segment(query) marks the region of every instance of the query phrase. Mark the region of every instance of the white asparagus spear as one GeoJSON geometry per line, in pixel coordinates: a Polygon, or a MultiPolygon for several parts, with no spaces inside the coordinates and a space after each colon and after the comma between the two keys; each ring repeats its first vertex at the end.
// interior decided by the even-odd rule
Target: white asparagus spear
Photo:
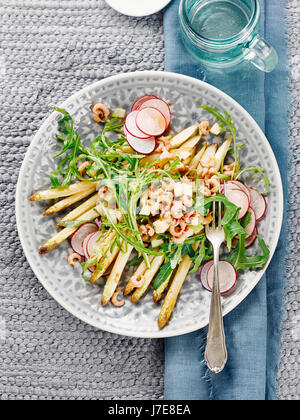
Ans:
{"type": "MultiPolygon", "coordinates": [[[[77,227],[66,227],[49,240],[42,246],[40,247],[39,252],[41,254],[45,254],[52,250],[69,237],[76,231],[77,227]]],[[[103,215],[103,209],[101,205],[99,205],[94,208],[86,212],[75,220],[79,222],[90,221],[96,219],[99,215],[103,215]]],[[[112,217],[116,218],[119,216],[117,210],[110,209],[109,211],[112,217]]]]}
{"type": "Polygon", "coordinates": [[[169,277],[159,286],[159,288],[153,291],[153,299],[154,303],[156,303],[160,301],[164,292],[168,286],[171,278],[172,276],[172,272],[169,277]]]}
{"type": "Polygon", "coordinates": [[[197,169],[198,165],[199,165],[200,161],[202,158],[207,147],[207,144],[205,144],[199,152],[195,155],[190,164],[190,168],[193,169],[197,169]]]}
{"type": "MultiPolygon", "coordinates": [[[[134,289],[134,282],[140,280],[140,279],[144,274],[147,268],[146,264],[147,263],[143,260],[140,264],[137,269],[133,275],[130,279],[123,291],[124,296],[125,296],[131,293],[134,289]]],[[[149,256],[149,262],[151,266],[151,264],[154,258],[154,256],[149,256]]]]}
{"type": "Polygon", "coordinates": [[[136,303],[146,292],[151,282],[158,271],[164,260],[165,256],[164,255],[155,257],[151,264],[150,268],[145,271],[144,275],[144,279],[145,281],[143,285],[135,290],[131,297],[131,302],[136,303]]]}
{"type": "Polygon", "coordinates": [[[38,192],[29,197],[29,201],[38,201],[54,199],[73,195],[91,188],[92,185],[94,185],[96,190],[97,182],[85,181],[80,181],[82,182],[75,183],[70,185],[70,186],[63,188],[54,189],[50,189],[43,191],[38,192]]]}
{"type": "MultiPolygon", "coordinates": [[[[77,230],[77,227],[68,227],[63,229],[53,237],[49,240],[42,246],[40,247],[39,252],[41,254],[45,254],[52,250],[69,237],[77,230]]],[[[78,222],[83,221],[87,221],[95,219],[99,216],[99,211],[96,211],[95,209],[91,209],[85,213],[80,217],[76,219],[78,222]]],[[[95,208],[99,210],[97,207],[95,208]]]]}
{"type": "Polygon", "coordinates": [[[94,271],[90,279],[90,283],[95,283],[98,279],[102,277],[111,264],[115,259],[119,253],[119,248],[116,244],[112,250],[111,248],[115,239],[116,235],[116,233],[114,232],[110,232],[100,244],[98,249],[102,249],[106,251],[104,255],[99,258],[98,262],[99,264],[94,271]]]}
{"type": "MultiPolygon", "coordinates": [[[[164,328],[168,323],[180,292],[191,267],[192,261],[189,255],[185,255],[182,260],[175,275],[167,294],[164,300],[160,314],[158,320],[158,325],[160,329],[164,328]]],[[[195,251],[199,245],[199,244],[192,245],[195,251]]]]}
{"type": "MultiPolygon", "coordinates": [[[[104,306],[108,304],[114,293],[120,281],[123,272],[130,256],[133,249],[133,245],[127,245],[127,251],[125,252],[120,251],[105,285],[101,301],[101,304],[104,306]]],[[[124,241],[122,241],[122,246],[124,245],[124,241]]]]}
{"type": "Polygon", "coordinates": [[[47,209],[43,214],[43,216],[48,216],[58,212],[85,198],[91,194],[96,190],[96,186],[92,186],[92,188],[83,191],[68,197],[59,201],[47,209]]]}
{"type": "Polygon", "coordinates": [[[218,147],[217,144],[210,144],[206,149],[201,159],[197,169],[200,170],[204,168],[204,165],[210,164],[213,168],[214,167],[215,161],[212,161],[215,159],[215,155],[218,147]]]}
{"type": "Polygon", "coordinates": [[[215,155],[215,159],[216,163],[215,165],[215,169],[216,169],[218,173],[224,160],[228,152],[232,142],[233,138],[234,137],[229,137],[229,138],[224,141],[224,142],[219,148],[215,155]]]}
{"type": "Polygon", "coordinates": [[[199,124],[192,125],[194,126],[189,127],[173,137],[170,142],[171,143],[171,147],[172,149],[177,148],[180,146],[192,137],[199,133],[199,124]]]}
{"type": "Polygon", "coordinates": [[[61,226],[64,222],[71,221],[75,220],[83,214],[96,206],[98,202],[98,193],[96,193],[86,201],[67,214],[66,216],[62,218],[58,224],[58,226],[61,226]]]}

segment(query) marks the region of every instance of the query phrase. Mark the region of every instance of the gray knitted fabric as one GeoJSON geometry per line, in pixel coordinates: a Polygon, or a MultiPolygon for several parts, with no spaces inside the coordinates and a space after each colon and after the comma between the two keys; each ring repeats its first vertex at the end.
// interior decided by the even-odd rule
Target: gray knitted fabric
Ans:
{"type": "Polygon", "coordinates": [[[282,354],[278,382],[278,394],[280,399],[291,400],[300,400],[300,312],[299,308],[300,300],[300,188],[300,106],[299,98],[300,94],[300,0],[287,0],[287,14],[288,30],[287,34],[288,50],[290,62],[290,89],[292,102],[290,110],[290,133],[289,140],[291,155],[290,188],[288,222],[290,226],[290,253],[287,260],[288,274],[288,281],[289,285],[286,298],[286,310],[284,320],[282,326],[282,354]]]}
{"type": "MultiPolygon", "coordinates": [[[[88,84],[113,74],[138,70],[163,70],[164,53],[162,15],[139,19],[122,16],[108,7],[103,0],[0,0],[0,160],[0,233],[0,399],[163,399],[163,341],[122,337],[97,330],[71,316],[50,297],[34,276],[23,254],[16,230],[14,210],[14,198],[18,172],[30,141],[49,112],[47,104],[58,105],[73,93],[88,84]]],[[[299,318],[299,225],[300,219],[299,198],[295,194],[291,199],[291,216],[296,226],[290,236],[293,243],[291,254],[288,262],[290,286],[287,296],[287,310],[283,328],[283,351],[279,382],[279,398],[284,399],[298,399],[300,394],[297,384],[299,376],[299,347],[300,333],[296,323],[299,318]]],[[[291,62],[291,84],[296,98],[299,91],[299,52],[295,44],[299,35],[299,1],[288,0],[288,16],[291,24],[289,34],[291,62]]],[[[291,145],[293,152],[293,181],[299,189],[299,140],[299,104],[295,100],[291,112],[291,145]]]]}

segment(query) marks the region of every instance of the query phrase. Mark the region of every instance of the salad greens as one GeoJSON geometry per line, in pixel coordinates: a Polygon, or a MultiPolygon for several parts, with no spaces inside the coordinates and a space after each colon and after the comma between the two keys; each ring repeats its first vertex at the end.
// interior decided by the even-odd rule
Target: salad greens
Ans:
{"type": "MultiPolygon", "coordinates": [[[[85,161],[91,162],[86,171],[90,181],[98,181],[100,185],[105,185],[112,191],[115,204],[121,215],[120,220],[111,216],[109,207],[101,204],[102,229],[107,229],[114,232],[116,236],[113,245],[122,248],[122,243],[132,245],[138,253],[129,264],[137,264],[144,259],[149,268],[149,255],[159,256],[165,254],[164,262],[155,278],[153,289],[157,289],[167,280],[185,255],[189,255],[193,262],[191,273],[195,273],[203,263],[213,258],[211,246],[207,240],[204,233],[197,234],[185,240],[184,244],[177,244],[172,242],[170,233],[161,234],[159,238],[165,240],[158,248],[154,249],[143,242],[139,228],[140,220],[150,220],[148,216],[142,216],[138,214],[141,196],[152,183],[157,183],[166,178],[177,180],[181,178],[181,173],[176,169],[180,163],[179,157],[171,161],[167,169],[160,169],[155,166],[157,161],[142,166],[141,160],[145,157],[129,149],[122,130],[124,123],[123,119],[118,118],[119,113],[104,125],[103,129],[88,147],[84,145],[79,134],[75,131],[73,119],[66,110],[55,108],[63,117],[58,121],[59,133],[57,138],[61,145],[61,149],[54,157],[58,162],[56,170],[51,172],[50,177],[52,188],[65,188],[75,181],[86,180],[81,174],[77,165],[85,161]],[[108,138],[107,133],[113,133],[117,136],[113,141],[108,138]]],[[[210,214],[213,202],[221,202],[224,208],[222,219],[228,253],[227,261],[231,263],[237,271],[248,269],[260,269],[267,263],[270,253],[263,239],[258,237],[258,242],[263,255],[247,256],[245,244],[246,236],[245,227],[250,223],[251,213],[247,214],[242,220],[238,220],[239,208],[231,202],[222,194],[206,197],[200,193],[196,194],[194,209],[204,216],[210,214]],[[238,237],[234,250],[232,250],[233,242],[238,237]]],[[[245,146],[236,144],[237,130],[230,115],[225,111],[223,116],[216,108],[201,106],[220,121],[220,128],[222,133],[231,133],[234,142],[232,151],[237,173],[235,179],[240,178],[247,170],[253,173],[266,185],[265,192],[268,190],[270,182],[263,168],[250,168],[240,169],[240,159],[237,152],[245,146]]],[[[83,276],[87,269],[93,266],[99,266],[99,257],[109,249],[102,249],[83,264],[83,276]]],[[[75,221],[62,223],[66,227],[77,227],[88,221],[75,221]]]]}

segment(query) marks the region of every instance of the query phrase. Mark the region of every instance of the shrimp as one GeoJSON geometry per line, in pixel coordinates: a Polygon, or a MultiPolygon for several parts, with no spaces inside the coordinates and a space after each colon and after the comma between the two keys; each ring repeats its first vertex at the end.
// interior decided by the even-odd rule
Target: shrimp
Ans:
{"type": "Polygon", "coordinates": [[[97,123],[108,121],[109,115],[110,115],[110,111],[106,105],[102,103],[96,103],[91,106],[91,110],[93,115],[93,120],[97,123]]]}
{"type": "Polygon", "coordinates": [[[213,177],[209,179],[205,179],[205,183],[208,188],[210,188],[210,192],[213,193],[217,193],[220,189],[220,183],[219,179],[215,176],[213,176],[213,177]]]}
{"type": "Polygon", "coordinates": [[[203,168],[199,170],[198,169],[197,174],[198,178],[203,179],[206,177],[209,172],[209,169],[207,168],[203,168]]]}
{"type": "Polygon", "coordinates": [[[236,163],[233,163],[229,165],[225,165],[223,169],[224,176],[225,175],[230,177],[234,177],[236,172],[237,167],[236,163]]]}
{"type": "Polygon", "coordinates": [[[169,227],[169,231],[173,237],[177,238],[181,238],[184,233],[185,232],[187,228],[187,224],[184,220],[180,220],[178,224],[177,222],[177,225],[169,227]]]}
{"type": "Polygon", "coordinates": [[[193,231],[187,227],[187,229],[183,232],[181,236],[177,238],[175,237],[172,238],[173,242],[177,244],[183,244],[187,238],[193,235],[193,231]]]}
{"type": "Polygon", "coordinates": [[[144,275],[141,275],[139,279],[133,276],[130,281],[130,286],[134,287],[135,288],[139,288],[143,286],[144,286],[145,282],[146,279],[145,279],[144,275]]]}
{"type": "Polygon", "coordinates": [[[204,135],[208,135],[210,132],[210,125],[208,121],[204,121],[200,123],[199,128],[201,134],[204,135]]]}
{"type": "Polygon", "coordinates": [[[189,211],[184,217],[184,219],[187,225],[198,224],[197,222],[198,218],[198,214],[197,211],[189,211]]]}
{"type": "Polygon", "coordinates": [[[180,201],[174,201],[171,210],[171,216],[176,219],[181,219],[183,216],[183,209],[184,211],[183,203],[180,201]]]}
{"type": "Polygon", "coordinates": [[[91,165],[91,162],[89,161],[85,161],[83,162],[79,165],[78,170],[80,174],[81,177],[85,171],[87,167],[91,165]]]}
{"type": "Polygon", "coordinates": [[[204,185],[200,185],[199,190],[199,192],[203,194],[203,195],[207,197],[211,197],[212,194],[208,187],[204,185]]]}
{"type": "Polygon", "coordinates": [[[139,227],[139,231],[143,234],[142,236],[142,240],[145,242],[149,241],[150,237],[153,237],[155,235],[155,231],[151,225],[147,224],[148,225],[140,225],[139,227]]]}
{"type": "Polygon", "coordinates": [[[213,157],[211,157],[207,162],[203,161],[200,161],[202,167],[210,169],[215,167],[216,165],[216,159],[213,157]]]}
{"type": "Polygon", "coordinates": [[[125,300],[123,299],[119,300],[118,297],[119,293],[117,290],[113,295],[111,299],[111,303],[116,307],[120,307],[124,306],[125,302],[125,300]]]}
{"type": "Polygon", "coordinates": [[[82,260],[81,254],[80,256],[78,253],[74,253],[70,255],[67,259],[68,263],[73,267],[75,267],[75,261],[78,261],[80,264],[82,260]]]}

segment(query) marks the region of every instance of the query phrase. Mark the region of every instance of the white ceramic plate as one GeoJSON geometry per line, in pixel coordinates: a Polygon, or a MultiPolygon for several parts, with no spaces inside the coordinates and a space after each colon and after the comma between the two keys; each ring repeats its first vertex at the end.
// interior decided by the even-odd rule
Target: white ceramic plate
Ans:
{"type": "MultiPolygon", "coordinates": [[[[56,169],[52,157],[57,149],[57,120],[62,117],[57,113],[52,113],[43,124],[34,138],[27,152],[20,172],[16,195],[16,213],[19,235],[26,256],[36,276],[52,296],[66,309],[75,316],[97,328],[124,335],[139,337],[164,337],[184,334],[198,329],[207,325],[209,316],[210,294],[201,287],[198,274],[188,278],[184,285],[170,323],[164,330],[160,331],[157,325],[157,320],[160,310],[160,305],[153,305],[151,292],[140,302],[134,305],[128,300],[125,305],[119,309],[109,305],[103,308],[100,304],[101,290],[81,280],[80,267],[74,270],[66,263],[66,258],[70,252],[69,242],[65,243],[47,255],[41,257],[38,253],[39,246],[57,232],[55,219],[43,217],[42,213],[47,203],[31,203],[26,199],[36,190],[49,187],[49,171],[56,169]]],[[[247,143],[241,157],[243,166],[264,166],[271,181],[271,187],[268,197],[268,212],[260,227],[260,233],[270,248],[272,257],[277,245],[281,228],[283,211],[283,193],[279,169],[270,145],[259,127],[247,112],[231,98],[211,85],[189,77],[172,73],[147,71],[114,76],[91,85],[76,93],[60,106],[70,112],[81,135],[90,140],[96,135],[97,125],[92,121],[89,106],[94,102],[100,100],[108,104],[111,108],[124,107],[128,110],[136,98],[145,94],[151,93],[172,102],[172,125],[176,132],[208,116],[205,111],[198,109],[199,105],[217,106],[221,110],[227,110],[232,116],[238,128],[238,139],[247,143]]],[[[223,299],[223,310],[225,315],[236,307],[251,291],[260,280],[265,270],[258,271],[249,271],[239,276],[238,284],[233,293],[223,299]]],[[[253,182],[249,179],[248,184],[253,182]]]]}
{"type": "Polygon", "coordinates": [[[105,0],[112,8],[125,15],[138,17],[147,16],[155,13],[163,9],[171,0],[113,0],[105,0]]]}

